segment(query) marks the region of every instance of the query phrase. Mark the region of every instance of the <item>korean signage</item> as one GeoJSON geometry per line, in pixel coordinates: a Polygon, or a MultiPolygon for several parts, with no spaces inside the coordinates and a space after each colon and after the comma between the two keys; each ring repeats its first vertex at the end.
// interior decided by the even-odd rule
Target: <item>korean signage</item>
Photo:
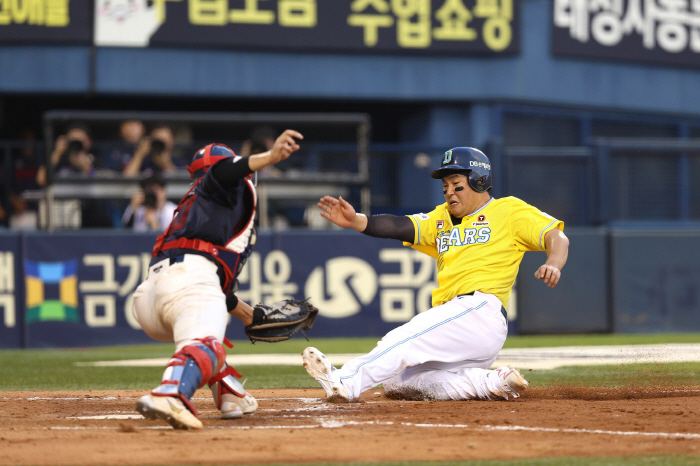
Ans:
{"type": "Polygon", "coordinates": [[[625,60],[700,67],[700,0],[554,0],[553,23],[553,55],[625,60]]]}
{"type": "Polygon", "coordinates": [[[5,44],[10,43],[61,43],[90,44],[92,40],[92,0],[5,0],[0,2],[0,41],[5,44]]]}
{"type": "MultiPolygon", "coordinates": [[[[0,254],[0,347],[94,346],[151,342],[133,316],[133,295],[136,288],[147,276],[154,236],[148,235],[58,233],[50,234],[4,235],[0,254]]],[[[286,233],[278,236],[261,234],[255,249],[239,277],[239,297],[249,303],[271,303],[290,297],[301,299],[309,297],[321,311],[311,334],[315,337],[351,336],[380,336],[430,307],[432,290],[436,287],[436,260],[414,250],[356,234],[309,235],[300,233],[286,233]]],[[[232,339],[245,339],[243,326],[233,318],[226,335],[232,339]]]]}
{"type": "Polygon", "coordinates": [[[402,52],[421,52],[455,54],[485,53],[490,54],[516,52],[518,47],[518,24],[516,0],[151,0],[95,0],[95,44],[99,46],[193,46],[250,49],[277,49],[299,51],[402,52]]]}

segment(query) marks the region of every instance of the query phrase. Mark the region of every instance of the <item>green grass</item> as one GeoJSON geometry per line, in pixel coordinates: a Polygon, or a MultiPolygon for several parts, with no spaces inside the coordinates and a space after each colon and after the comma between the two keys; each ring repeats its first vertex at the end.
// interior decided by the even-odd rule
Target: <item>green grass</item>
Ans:
{"type": "MultiPolygon", "coordinates": [[[[624,466],[634,465],[639,466],[691,466],[700,464],[699,457],[687,456],[669,455],[667,456],[638,456],[616,457],[572,457],[550,458],[539,458],[516,460],[489,460],[467,461],[423,462],[419,461],[358,463],[309,463],[295,464],[295,466],[624,466]]],[[[285,463],[274,463],[267,466],[279,466],[286,465],[285,463]]]]}
{"type": "MultiPolygon", "coordinates": [[[[78,367],[74,363],[110,360],[153,358],[167,358],[173,354],[172,344],[155,344],[96,348],[0,350],[0,366],[4,375],[0,378],[0,391],[31,390],[150,389],[159,382],[162,372],[162,367],[78,367]]],[[[670,364],[637,364],[610,366],[581,366],[556,369],[550,371],[536,370],[524,374],[534,386],[568,385],[609,387],[646,384],[669,385],[698,385],[700,378],[700,363],[674,363],[670,364]]],[[[559,336],[518,336],[509,338],[505,346],[511,348],[561,346],[700,342],[700,334],[660,334],[656,335],[581,335],[559,336]]],[[[285,342],[253,345],[246,341],[237,341],[229,354],[266,354],[275,353],[298,354],[309,345],[317,346],[327,353],[364,353],[376,346],[376,338],[328,339],[312,339],[309,343],[305,339],[297,338],[285,342]]],[[[247,380],[247,388],[289,388],[318,387],[301,366],[243,366],[238,368],[247,380]]]]}
{"type": "Polygon", "coordinates": [[[571,346],[593,346],[616,345],[656,344],[671,343],[700,343],[700,334],[696,333],[677,333],[675,334],[595,334],[573,335],[550,335],[528,336],[513,336],[507,338],[504,348],[525,348],[571,346]]]}

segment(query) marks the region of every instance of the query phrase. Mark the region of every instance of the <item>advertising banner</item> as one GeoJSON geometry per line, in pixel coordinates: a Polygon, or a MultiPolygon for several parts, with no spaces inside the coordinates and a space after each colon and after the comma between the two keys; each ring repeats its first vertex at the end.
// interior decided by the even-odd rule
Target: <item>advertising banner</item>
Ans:
{"type": "Polygon", "coordinates": [[[554,0],[552,45],[554,55],[633,61],[673,65],[700,67],[700,1],[635,0],[621,0],[601,2],[570,0],[554,0]]]}
{"type": "MultiPolygon", "coordinates": [[[[430,307],[432,289],[436,286],[436,267],[434,259],[391,241],[381,241],[360,235],[343,233],[332,234],[286,233],[282,235],[261,234],[255,249],[239,278],[240,288],[237,295],[250,304],[271,303],[290,297],[300,299],[309,298],[321,311],[310,335],[314,337],[357,336],[380,336],[430,307]]],[[[111,233],[105,234],[26,234],[26,255],[23,261],[26,298],[24,320],[27,330],[26,345],[30,347],[93,346],[151,342],[132,315],[133,292],[147,275],[154,236],[111,233]]],[[[226,335],[232,339],[245,339],[242,324],[233,318],[226,335]]],[[[5,281],[7,290],[12,285],[8,275],[5,281]]]]}
{"type": "Polygon", "coordinates": [[[53,233],[55,234],[26,234],[26,255],[24,259],[26,298],[24,321],[27,328],[27,347],[70,346],[74,347],[124,344],[152,341],[140,329],[131,312],[133,291],[147,274],[150,257],[149,252],[155,240],[155,236],[146,235],[53,233]]]}
{"type": "Polygon", "coordinates": [[[518,16],[515,0],[222,0],[165,0],[150,2],[143,0],[95,0],[95,46],[189,46],[306,51],[390,52],[394,53],[419,52],[461,55],[515,53],[518,48],[518,16]]]}
{"type": "Polygon", "coordinates": [[[14,43],[78,44],[91,45],[93,36],[92,25],[93,3],[89,0],[8,0],[0,2],[0,40],[3,44],[14,43]]]}
{"type": "Polygon", "coordinates": [[[22,275],[21,266],[21,236],[17,234],[0,234],[0,348],[17,348],[21,346],[23,336],[22,313],[22,292],[21,279],[22,275]]]}
{"type": "Polygon", "coordinates": [[[620,333],[655,333],[700,332],[700,250],[697,246],[700,236],[697,231],[637,231],[621,229],[613,232],[611,241],[612,261],[611,276],[613,284],[614,331],[620,333]]]}

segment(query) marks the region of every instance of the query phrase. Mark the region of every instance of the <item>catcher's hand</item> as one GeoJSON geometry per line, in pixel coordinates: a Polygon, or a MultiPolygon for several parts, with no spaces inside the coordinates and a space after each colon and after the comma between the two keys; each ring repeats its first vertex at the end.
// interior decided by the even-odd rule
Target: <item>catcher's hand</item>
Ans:
{"type": "Polygon", "coordinates": [[[269,305],[259,304],[254,307],[253,323],[245,327],[245,332],[252,342],[259,341],[276,342],[287,340],[300,331],[311,329],[314,323],[319,310],[309,303],[308,299],[303,301],[291,299],[286,299],[269,305]]]}

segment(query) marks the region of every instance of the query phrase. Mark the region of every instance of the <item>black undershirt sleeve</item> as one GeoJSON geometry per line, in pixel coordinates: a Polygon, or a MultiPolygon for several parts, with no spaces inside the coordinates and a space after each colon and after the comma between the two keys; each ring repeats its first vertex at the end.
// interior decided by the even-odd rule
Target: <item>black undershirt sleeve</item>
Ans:
{"type": "Polygon", "coordinates": [[[213,177],[223,186],[228,186],[235,183],[240,180],[253,173],[249,165],[249,159],[245,157],[233,163],[228,160],[224,160],[219,163],[217,163],[211,168],[213,177]]]}
{"type": "Polygon", "coordinates": [[[412,221],[408,217],[402,216],[396,216],[387,214],[369,216],[367,226],[362,233],[372,237],[389,238],[399,240],[413,244],[415,237],[415,228],[412,221]]]}

